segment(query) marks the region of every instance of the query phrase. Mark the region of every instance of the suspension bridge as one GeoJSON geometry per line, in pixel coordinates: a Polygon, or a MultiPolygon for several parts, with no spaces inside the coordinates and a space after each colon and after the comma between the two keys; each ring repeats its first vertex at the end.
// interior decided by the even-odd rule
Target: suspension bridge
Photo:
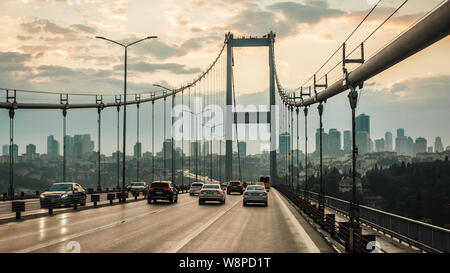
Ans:
{"type": "MultiPolygon", "coordinates": [[[[277,34],[271,32],[261,37],[236,37],[231,33],[226,33],[223,45],[210,66],[196,78],[184,86],[173,88],[155,85],[160,91],[131,94],[126,89],[126,56],[124,94],[113,95],[69,93],[56,93],[5,88],[6,101],[0,101],[0,108],[8,111],[10,120],[9,189],[1,203],[0,252],[65,252],[69,241],[79,241],[83,252],[343,252],[368,252],[376,250],[387,252],[450,252],[450,230],[360,205],[356,197],[356,172],[357,150],[355,139],[355,112],[364,82],[448,36],[450,29],[450,2],[444,1],[391,42],[368,57],[365,46],[372,36],[392,15],[349,52],[346,39],[317,72],[298,88],[289,90],[282,86],[277,70],[275,43],[277,34]],[[88,194],[99,198],[83,207],[57,210],[49,217],[46,210],[38,208],[37,199],[22,200],[14,188],[15,173],[13,156],[15,112],[44,109],[62,112],[63,140],[67,136],[66,120],[73,110],[97,109],[98,136],[97,189],[88,194]],[[231,195],[223,207],[210,206],[198,208],[195,197],[180,194],[180,201],[171,207],[165,204],[149,205],[139,196],[129,198],[125,186],[132,181],[169,180],[175,182],[183,193],[193,181],[213,181],[224,183],[233,180],[243,181],[242,168],[238,142],[243,139],[239,134],[238,125],[248,126],[261,124],[269,126],[269,170],[261,170],[269,175],[275,190],[270,192],[268,209],[240,207],[242,197],[231,195]],[[342,200],[327,196],[323,186],[322,117],[326,112],[326,101],[347,91],[352,123],[352,200],[342,200]],[[269,59],[269,98],[267,110],[256,112],[237,112],[233,72],[233,47],[267,47],[269,59]],[[152,114],[143,121],[151,123],[151,175],[144,178],[140,172],[140,156],[136,157],[136,175],[126,165],[126,107],[136,107],[137,142],[140,143],[140,108],[149,106],[152,114]],[[116,185],[113,190],[102,188],[101,152],[102,114],[108,108],[117,109],[116,185]],[[315,104],[320,120],[320,189],[318,193],[310,191],[308,183],[308,119],[315,104]],[[299,156],[294,157],[294,147],[300,148],[299,129],[304,125],[305,180],[300,182],[293,168],[299,166],[299,156]],[[277,132],[288,132],[297,139],[290,138],[289,151],[284,157],[285,166],[277,165],[277,132]],[[163,124],[163,167],[155,166],[155,121],[163,124]],[[21,96],[31,93],[58,96],[59,102],[21,101],[21,96]],[[329,72],[322,72],[325,65],[340,52],[343,57],[329,72]],[[244,230],[252,230],[265,239],[255,242],[246,240],[244,230]],[[123,112],[123,146],[120,150],[120,116],[123,112]],[[329,74],[337,69],[343,71],[331,84],[329,74]],[[72,102],[72,97],[90,98],[92,102],[72,102]],[[208,154],[201,156],[199,150],[200,145],[208,146],[208,154]],[[175,146],[177,141],[181,144],[180,158],[176,158],[175,146]],[[164,113],[155,112],[155,104],[162,104],[164,113]],[[205,106],[192,109],[201,100],[205,106]],[[185,150],[185,141],[195,144],[185,150]],[[349,64],[357,65],[351,72],[349,64]],[[301,111],[304,124],[300,124],[301,111]],[[237,147],[237,153],[233,153],[233,146],[237,147]],[[189,149],[189,157],[183,154],[189,149]],[[167,116],[167,107],[172,114],[167,116]]],[[[67,181],[67,148],[64,140],[61,181],[67,181]]]]}

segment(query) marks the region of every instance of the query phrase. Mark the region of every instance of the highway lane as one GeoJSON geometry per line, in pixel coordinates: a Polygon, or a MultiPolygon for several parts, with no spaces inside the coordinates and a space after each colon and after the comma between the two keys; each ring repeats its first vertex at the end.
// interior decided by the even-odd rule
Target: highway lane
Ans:
{"type": "Polygon", "coordinates": [[[69,242],[74,241],[80,244],[80,252],[250,252],[332,252],[332,250],[322,238],[314,231],[276,190],[272,189],[269,195],[269,207],[242,207],[242,195],[228,195],[226,205],[212,204],[198,206],[198,197],[179,195],[179,203],[171,205],[163,202],[149,205],[144,201],[75,212],[70,212],[50,217],[45,217],[0,225],[0,252],[70,252],[67,248],[69,242]]]}

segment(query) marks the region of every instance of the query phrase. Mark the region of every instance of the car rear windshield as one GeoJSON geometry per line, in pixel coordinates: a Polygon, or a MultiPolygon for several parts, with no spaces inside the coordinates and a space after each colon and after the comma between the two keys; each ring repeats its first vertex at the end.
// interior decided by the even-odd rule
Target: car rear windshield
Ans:
{"type": "Polygon", "coordinates": [[[263,191],[264,189],[264,187],[260,186],[249,186],[248,185],[247,190],[259,191],[263,191]]]}
{"type": "Polygon", "coordinates": [[[235,186],[240,185],[240,182],[230,182],[230,185],[235,186]]]}
{"type": "Polygon", "coordinates": [[[132,183],[131,186],[145,186],[145,183],[141,182],[137,183],[132,183]]]}
{"type": "Polygon", "coordinates": [[[162,188],[168,188],[169,186],[169,184],[167,183],[152,183],[151,187],[162,188]]]}
{"type": "Polygon", "coordinates": [[[195,187],[200,187],[204,185],[201,183],[192,183],[192,186],[195,187]]]}
{"type": "Polygon", "coordinates": [[[72,190],[72,184],[55,184],[48,190],[51,191],[68,191],[72,190]]]}
{"type": "Polygon", "coordinates": [[[212,185],[205,185],[204,184],[203,189],[219,189],[220,187],[220,185],[214,185],[216,184],[212,185]]]}

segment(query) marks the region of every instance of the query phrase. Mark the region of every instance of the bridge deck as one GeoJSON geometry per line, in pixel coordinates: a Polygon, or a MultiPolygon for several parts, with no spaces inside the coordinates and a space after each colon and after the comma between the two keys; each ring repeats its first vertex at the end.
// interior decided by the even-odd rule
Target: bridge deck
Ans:
{"type": "Polygon", "coordinates": [[[242,207],[242,195],[228,195],[226,205],[209,204],[202,206],[198,205],[197,197],[180,195],[178,204],[161,203],[149,205],[144,201],[130,203],[108,207],[64,213],[53,216],[44,216],[39,218],[0,225],[0,252],[70,252],[66,248],[70,240],[80,243],[81,252],[282,252],[334,252],[326,242],[276,190],[272,189],[269,195],[269,204],[268,208],[256,206],[242,207]]]}

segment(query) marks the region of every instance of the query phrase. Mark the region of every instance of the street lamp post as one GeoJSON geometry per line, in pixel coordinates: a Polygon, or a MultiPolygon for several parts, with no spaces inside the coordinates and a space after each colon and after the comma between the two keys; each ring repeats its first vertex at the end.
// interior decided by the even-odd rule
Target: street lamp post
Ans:
{"type": "Polygon", "coordinates": [[[100,36],[96,36],[96,38],[105,40],[121,46],[123,47],[125,51],[124,58],[124,96],[123,105],[124,109],[123,120],[123,144],[122,173],[122,200],[119,201],[124,203],[126,201],[125,192],[125,184],[126,174],[125,170],[126,168],[125,164],[126,158],[126,108],[127,100],[126,102],[127,96],[127,51],[128,47],[143,41],[146,40],[150,39],[157,38],[157,36],[148,36],[144,38],[126,45],[123,44],[100,36]]]}

